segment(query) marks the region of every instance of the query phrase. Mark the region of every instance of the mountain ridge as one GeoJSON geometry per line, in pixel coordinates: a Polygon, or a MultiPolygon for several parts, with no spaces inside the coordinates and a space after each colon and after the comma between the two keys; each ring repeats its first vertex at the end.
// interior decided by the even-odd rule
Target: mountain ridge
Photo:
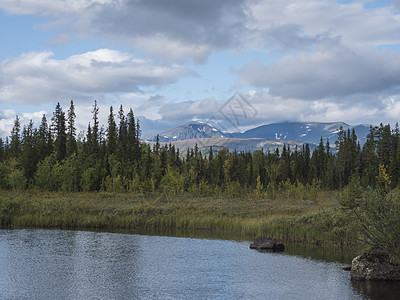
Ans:
{"type": "Polygon", "coordinates": [[[203,122],[193,121],[156,133],[147,135],[142,139],[147,142],[156,142],[158,134],[159,143],[166,143],[194,139],[234,138],[238,138],[247,139],[252,138],[265,139],[273,141],[279,140],[282,141],[293,141],[317,145],[322,137],[325,143],[328,138],[332,146],[336,140],[337,135],[340,125],[345,131],[354,129],[361,145],[365,144],[366,136],[369,131],[369,124],[349,125],[343,122],[290,122],[274,123],[258,126],[242,132],[235,132],[231,133],[222,131],[211,125],[203,122]]]}
{"type": "Polygon", "coordinates": [[[149,134],[143,137],[143,140],[147,142],[156,142],[158,134],[159,143],[166,143],[179,141],[191,139],[196,138],[198,139],[203,138],[212,138],[233,137],[229,134],[224,133],[218,129],[211,125],[203,122],[193,121],[192,122],[188,122],[169,129],[152,134],[149,134]]]}

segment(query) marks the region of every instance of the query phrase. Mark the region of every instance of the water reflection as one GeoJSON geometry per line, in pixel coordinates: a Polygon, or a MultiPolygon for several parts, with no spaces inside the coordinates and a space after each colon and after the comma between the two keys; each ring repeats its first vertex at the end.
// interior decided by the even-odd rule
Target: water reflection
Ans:
{"type": "Polygon", "coordinates": [[[362,296],[366,299],[375,300],[381,300],[385,299],[390,300],[395,300],[399,299],[400,295],[400,283],[396,282],[374,282],[366,281],[352,280],[351,282],[353,290],[358,294],[362,296]]]}
{"type": "Polygon", "coordinates": [[[373,299],[400,291],[392,286],[382,288],[374,285],[361,285],[357,282],[351,282],[349,273],[341,269],[342,263],[329,262],[285,254],[263,253],[249,249],[249,242],[224,240],[218,240],[94,232],[47,230],[0,230],[0,299],[7,299],[136,299],[197,299],[201,298],[246,299],[266,299],[270,298],[297,299],[373,299]]]}
{"type": "MultiPolygon", "coordinates": [[[[350,249],[342,249],[338,247],[329,246],[318,246],[314,244],[299,243],[281,240],[281,241],[285,246],[284,254],[294,255],[306,258],[310,258],[332,262],[340,262],[344,264],[351,264],[352,259],[357,256],[363,251],[361,245],[359,248],[355,247],[350,249]]],[[[240,234],[222,231],[198,230],[194,231],[186,230],[141,230],[139,229],[134,231],[130,230],[125,230],[113,231],[116,233],[133,234],[157,236],[178,237],[222,240],[241,241],[250,242],[254,241],[253,237],[247,237],[247,238],[240,234]]]]}
{"type": "Polygon", "coordinates": [[[294,243],[285,243],[285,254],[301,256],[302,257],[309,258],[331,262],[340,262],[344,264],[351,264],[352,259],[361,253],[361,250],[356,248],[350,249],[344,249],[329,247],[325,247],[308,244],[294,243]]]}

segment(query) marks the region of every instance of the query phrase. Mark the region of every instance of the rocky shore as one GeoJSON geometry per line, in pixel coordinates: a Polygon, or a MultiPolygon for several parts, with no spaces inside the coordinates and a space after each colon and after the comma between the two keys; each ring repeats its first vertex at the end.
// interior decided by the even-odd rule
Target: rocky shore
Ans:
{"type": "Polygon", "coordinates": [[[377,281],[395,281],[400,280],[400,265],[393,263],[391,259],[389,254],[378,248],[374,248],[365,254],[358,256],[353,259],[351,269],[351,278],[356,280],[377,281]]]}

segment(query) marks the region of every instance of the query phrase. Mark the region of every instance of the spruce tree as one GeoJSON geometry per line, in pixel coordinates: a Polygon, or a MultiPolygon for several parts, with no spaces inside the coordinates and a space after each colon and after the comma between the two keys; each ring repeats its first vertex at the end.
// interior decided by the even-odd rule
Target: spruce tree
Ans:
{"type": "Polygon", "coordinates": [[[12,157],[18,160],[20,158],[21,154],[21,128],[20,119],[18,115],[17,114],[12,130],[10,138],[9,153],[10,153],[9,157],[12,157]]]}
{"type": "Polygon", "coordinates": [[[34,135],[33,125],[33,121],[31,119],[28,126],[24,126],[22,138],[22,152],[21,163],[26,179],[31,180],[36,172],[38,160],[37,159],[34,135]]]}
{"type": "Polygon", "coordinates": [[[127,128],[127,124],[126,119],[124,113],[123,107],[121,104],[118,114],[119,122],[118,141],[117,152],[117,156],[120,161],[122,164],[122,168],[124,168],[127,160],[127,146],[128,140],[127,135],[128,137],[127,128]]]}
{"type": "Polygon", "coordinates": [[[45,114],[43,114],[42,118],[37,134],[37,141],[38,157],[39,161],[43,160],[52,153],[52,148],[51,133],[50,133],[45,114]]]}
{"type": "Polygon", "coordinates": [[[92,130],[92,144],[94,153],[98,155],[99,153],[99,133],[100,135],[99,128],[99,119],[98,121],[99,108],[97,104],[97,102],[95,99],[92,112],[93,125],[92,130]]]}
{"type": "Polygon", "coordinates": [[[4,161],[5,159],[5,150],[4,143],[2,138],[0,138],[0,163],[4,161]]]}
{"type": "Polygon", "coordinates": [[[75,111],[75,107],[72,99],[70,102],[70,107],[68,111],[67,124],[67,138],[66,151],[66,155],[69,156],[77,152],[76,132],[75,123],[76,116],[75,111]]]}
{"type": "Polygon", "coordinates": [[[56,157],[58,161],[62,161],[66,156],[66,143],[67,139],[66,130],[66,121],[65,114],[62,109],[60,103],[58,103],[53,114],[52,120],[52,124],[53,134],[55,137],[54,146],[56,154],[56,157]]]}
{"type": "Polygon", "coordinates": [[[139,142],[137,132],[137,128],[134,115],[132,110],[131,108],[127,116],[127,146],[128,157],[131,162],[137,162],[139,155],[139,142]]]}
{"type": "Polygon", "coordinates": [[[106,142],[107,156],[109,156],[116,153],[117,145],[117,141],[118,137],[117,132],[117,126],[115,122],[113,110],[113,106],[110,106],[110,113],[108,117],[108,122],[107,135],[106,142]]]}

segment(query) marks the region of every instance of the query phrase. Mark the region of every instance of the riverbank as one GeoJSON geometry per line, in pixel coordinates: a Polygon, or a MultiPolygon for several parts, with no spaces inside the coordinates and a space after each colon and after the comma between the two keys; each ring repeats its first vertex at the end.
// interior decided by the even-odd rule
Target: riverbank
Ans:
{"type": "Polygon", "coordinates": [[[188,193],[178,195],[153,193],[145,194],[78,193],[48,193],[32,191],[26,192],[20,194],[2,191],[0,195],[0,223],[2,228],[38,228],[132,230],[137,229],[162,230],[194,230],[228,232],[252,238],[259,236],[267,236],[275,238],[281,241],[304,242],[320,245],[334,245],[342,247],[351,247],[354,243],[354,232],[351,221],[346,212],[342,210],[338,203],[339,192],[320,191],[315,201],[295,200],[282,194],[274,199],[252,197],[240,198],[214,197],[194,196],[188,193]]]}
{"type": "Polygon", "coordinates": [[[0,195],[1,210],[1,227],[29,227],[83,229],[133,229],[137,228],[150,229],[176,229],[225,231],[250,236],[268,235],[279,239],[304,242],[344,244],[349,242],[350,237],[346,227],[345,216],[337,201],[338,194],[330,192],[321,192],[316,201],[295,200],[283,197],[272,199],[250,197],[246,198],[208,197],[194,196],[189,194],[173,195],[151,193],[146,195],[140,194],[77,193],[71,194],[29,192],[20,195],[4,191],[0,195]]]}

